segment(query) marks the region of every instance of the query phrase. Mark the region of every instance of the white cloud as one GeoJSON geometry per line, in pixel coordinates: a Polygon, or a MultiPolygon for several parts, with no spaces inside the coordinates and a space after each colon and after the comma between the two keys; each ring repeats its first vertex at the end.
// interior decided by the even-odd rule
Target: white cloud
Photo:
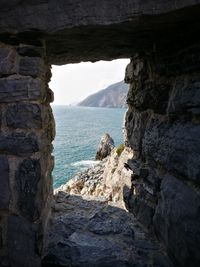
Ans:
{"type": "Polygon", "coordinates": [[[55,99],[54,104],[65,105],[80,101],[89,95],[94,93],[100,90],[105,88],[111,84],[120,81],[124,79],[125,69],[130,60],[128,59],[118,59],[120,60],[106,61],[101,61],[94,63],[89,62],[76,64],[71,64],[60,66],[52,66],[52,78],[50,83],[50,87],[54,92],[55,99]]]}

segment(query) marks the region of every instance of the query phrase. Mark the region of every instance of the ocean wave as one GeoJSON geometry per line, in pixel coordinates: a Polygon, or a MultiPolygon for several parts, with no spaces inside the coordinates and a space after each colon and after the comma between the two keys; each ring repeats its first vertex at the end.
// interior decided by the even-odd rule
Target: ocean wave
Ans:
{"type": "Polygon", "coordinates": [[[83,166],[88,167],[93,166],[99,163],[99,161],[89,160],[80,160],[82,161],[78,161],[71,164],[73,166],[82,167],[83,166]]]}

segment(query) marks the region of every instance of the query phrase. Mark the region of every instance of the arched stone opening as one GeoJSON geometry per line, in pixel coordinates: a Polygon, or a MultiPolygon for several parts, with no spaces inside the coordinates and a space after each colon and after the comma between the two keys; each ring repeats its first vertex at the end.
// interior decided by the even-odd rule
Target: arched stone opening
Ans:
{"type": "Polygon", "coordinates": [[[0,256],[2,266],[40,266],[40,258],[42,247],[43,231],[48,220],[52,191],[51,172],[53,165],[51,154],[52,148],[51,143],[54,137],[54,122],[49,104],[52,100],[52,94],[48,87],[50,75],[50,64],[60,64],[90,60],[111,59],[131,56],[132,61],[127,70],[126,81],[131,84],[128,97],[129,109],[126,125],[129,142],[135,153],[135,159],[129,163],[133,171],[133,185],[136,189],[136,195],[130,194],[127,199],[128,208],[149,228],[154,230],[177,265],[184,266],[198,266],[199,260],[199,109],[199,70],[200,66],[199,53],[199,1],[164,2],[160,1],[156,4],[149,0],[142,4],[137,1],[102,1],[98,3],[88,0],[81,4],[77,1],[67,4],[60,0],[56,4],[51,0],[22,3],[15,1],[11,4],[6,1],[1,2],[0,37],[0,101],[1,105],[0,166],[1,178],[0,197],[0,256]]]}

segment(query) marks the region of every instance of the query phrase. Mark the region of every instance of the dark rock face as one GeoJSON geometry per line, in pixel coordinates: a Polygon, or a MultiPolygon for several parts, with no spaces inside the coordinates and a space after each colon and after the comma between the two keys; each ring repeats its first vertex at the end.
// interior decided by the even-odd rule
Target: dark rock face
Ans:
{"type": "Polygon", "coordinates": [[[0,136],[0,152],[3,153],[17,155],[21,156],[24,155],[29,155],[33,153],[38,151],[39,149],[37,140],[35,136],[31,134],[26,136],[27,135],[23,134],[18,133],[20,134],[16,134],[5,136],[0,136]]]}
{"type": "Polygon", "coordinates": [[[109,134],[105,134],[102,138],[98,147],[96,155],[96,160],[101,160],[105,158],[109,155],[110,155],[110,154],[112,150],[115,146],[114,144],[114,140],[111,138],[109,134]]]}
{"type": "MultiPolygon", "coordinates": [[[[8,248],[8,258],[11,265],[9,266],[24,267],[31,267],[40,266],[40,260],[39,256],[36,252],[37,248],[37,232],[38,230],[36,225],[33,225],[28,222],[24,219],[14,214],[11,214],[8,219],[8,228],[7,232],[8,248]]],[[[7,266],[5,261],[5,266],[7,266]]]]}
{"type": "Polygon", "coordinates": [[[55,135],[54,124],[51,108],[49,104],[53,97],[48,85],[50,77],[50,69],[45,60],[45,53],[43,45],[27,45],[25,41],[20,44],[13,45],[0,42],[0,266],[21,267],[41,267],[41,254],[43,239],[44,226],[48,220],[52,191],[52,179],[51,174],[53,163],[51,142],[55,135]]]}
{"type": "Polygon", "coordinates": [[[0,36],[4,42],[8,42],[12,44],[18,44],[26,42],[26,44],[38,45],[43,40],[45,40],[47,57],[50,63],[55,64],[63,64],[90,60],[95,61],[102,59],[108,60],[118,58],[129,57],[144,49],[154,50],[154,43],[159,49],[165,48],[170,49],[172,42],[182,44],[187,43],[196,38],[195,33],[198,32],[198,25],[200,5],[200,0],[184,0],[180,1],[166,0],[149,1],[111,0],[102,0],[101,2],[89,0],[82,1],[78,0],[70,1],[57,0],[55,4],[54,0],[22,1],[15,0],[11,2],[1,1],[0,12],[0,36]],[[24,11],[29,9],[29,13],[24,11]]]}
{"type": "Polygon", "coordinates": [[[132,58],[132,61],[127,68],[125,80],[130,84],[130,88],[127,98],[129,109],[126,115],[126,126],[128,143],[133,149],[133,159],[129,161],[129,165],[133,171],[132,182],[132,191],[129,196],[125,195],[125,200],[130,211],[134,213],[138,219],[150,229],[154,230],[159,239],[163,242],[166,247],[169,254],[177,266],[198,266],[200,261],[199,255],[200,237],[199,231],[200,205],[199,190],[200,168],[200,144],[199,140],[200,132],[200,119],[199,115],[200,99],[199,95],[200,91],[199,80],[200,61],[198,59],[198,48],[194,50],[189,48],[184,51],[180,51],[178,55],[171,56],[166,54],[160,58],[158,57],[155,62],[150,55],[138,55],[132,58]],[[195,63],[193,61],[184,68],[181,62],[190,58],[194,58],[197,52],[195,63]],[[175,65],[177,69],[172,71],[175,65]],[[182,60],[179,59],[182,54],[182,60]]]}
{"type": "Polygon", "coordinates": [[[178,266],[198,266],[200,260],[200,256],[198,252],[199,249],[198,244],[200,244],[200,230],[199,226],[200,218],[200,196],[194,192],[194,190],[178,179],[172,176],[165,176],[161,184],[161,199],[158,204],[154,218],[154,223],[157,233],[162,239],[166,245],[168,250],[169,254],[173,256],[176,255],[175,258],[178,266]]]}
{"type": "Polygon", "coordinates": [[[0,101],[3,102],[9,102],[31,100],[43,100],[45,99],[45,95],[41,90],[41,85],[42,87],[41,81],[37,80],[38,79],[33,79],[29,77],[26,78],[14,75],[14,76],[9,77],[0,79],[0,101]]]}
{"type": "Polygon", "coordinates": [[[0,157],[0,185],[1,183],[0,192],[0,209],[8,209],[9,206],[10,196],[9,177],[9,167],[8,160],[6,158],[2,157],[0,157]]]}
{"type": "Polygon", "coordinates": [[[7,126],[11,128],[18,129],[16,128],[27,129],[40,129],[42,126],[41,110],[39,106],[40,105],[32,104],[18,104],[10,106],[9,107],[6,114],[6,116],[7,126]]]}
{"type": "Polygon", "coordinates": [[[47,240],[48,240],[43,259],[43,266],[47,267],[52,266],[93,267],[95,266],[100,267],[104,266],[109,267],[115,266],[118,267],[130,267],[135,266],[140,267],[144,266],[165,267],[172,267],[170,260],[162,252],[162,250],[158,243],[153,240],[137,222],[133,215],[118,207],[109,205],[100,197],[83,197],[76,195],[69,195],[63,192],[59,192],[55,197],[55,201],[52,212],[53,214],[47,240]]]}
{"type": "Polygon", "coordinates": [[[18,196],[18,200],[17,204],[20,211],[23,216],[31,220],[37,219],[39,215],[39,211],[35,201],[36,197],[38,184],[41,178],[41,169],[39,161],[37,160],[35,160],[27,159],[23,161],[19,167],[19,169],[16,174],[16,184],[18,196]]]}
{"type": "Polygon", "coordinates": [[[16,60],[15,62],[16,58],[17,55],[14,49],[6,47],[4,47],[0,49],[0,76],[2,76],[16,73],[16,67],[17,69],[16,60]]]}

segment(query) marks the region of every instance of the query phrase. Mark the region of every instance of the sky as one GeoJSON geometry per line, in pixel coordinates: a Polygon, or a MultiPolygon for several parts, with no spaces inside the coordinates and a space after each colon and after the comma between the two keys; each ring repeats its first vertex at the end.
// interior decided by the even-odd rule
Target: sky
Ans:
{"type": "Polygon", "coordinates": [[[52,66],[52,77],[49,86],[53,90],[54,94],[54,105],[66,105],[78,103],[88,96],[95,93],[100,90],[103,89],[112,84],[120,81],[124,79],[126,65],[131,61],[128,59],[117,59],[119,60],[107,61],[99,61],[95,63],[87,62],[76,64],[71,64],[60,66],[52,66]]]}

